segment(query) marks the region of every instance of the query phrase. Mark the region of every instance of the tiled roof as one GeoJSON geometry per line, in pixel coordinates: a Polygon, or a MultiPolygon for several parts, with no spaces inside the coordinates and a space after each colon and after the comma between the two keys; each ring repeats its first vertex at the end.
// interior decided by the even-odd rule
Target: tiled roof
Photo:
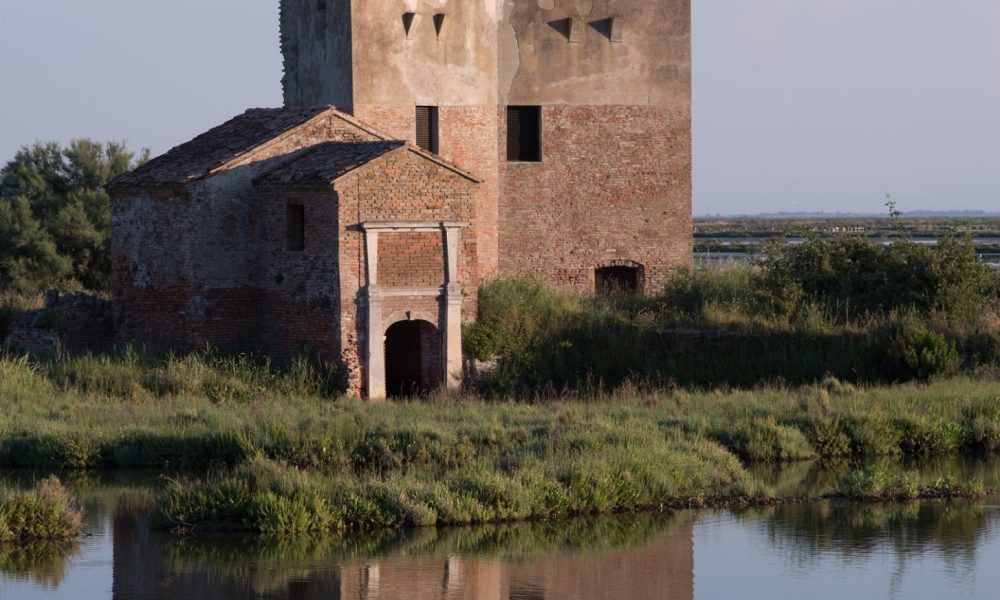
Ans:
{"type": "Polygon", "coordinates": [[[387,140],[367,142],[327,142],[318,144],[306,150],[298,157],[275,168],[257,178],[254,183],[265,186],[312,184],[329,184],[345,174],[405,145],[404,141],[387,140]]]}
{"type": "Polygon", "coordinates": [[[111,182],[107,187],[151,187],[174,184],[182,184],[204,175],[281,134],[304,123],[330,109],[329,107],[290,109],[251,109],[223,124],[175,148],[111,182]]]}

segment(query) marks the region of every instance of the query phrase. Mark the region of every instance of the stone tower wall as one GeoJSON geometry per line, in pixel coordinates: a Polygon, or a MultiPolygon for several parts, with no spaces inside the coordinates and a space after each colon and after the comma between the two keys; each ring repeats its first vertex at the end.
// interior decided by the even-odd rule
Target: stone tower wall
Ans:
{"type": "Polygon", "coordinates": [[[282,0],[282,37],[285,50],[285,99],[287,106],[335,103],[393,137],[415,141],[415,105],[439,106],[440,154],[484,180],[475,193],[480,275],[542,275],[570,289],[593,290],[595,268],[612,264],[641,264],[647,289],[659,287],[671,269],[691,263],[691,0],[282,0]],[[506,106],[543,105],[542,163],[508,163],[506,155],[506,106]]]}

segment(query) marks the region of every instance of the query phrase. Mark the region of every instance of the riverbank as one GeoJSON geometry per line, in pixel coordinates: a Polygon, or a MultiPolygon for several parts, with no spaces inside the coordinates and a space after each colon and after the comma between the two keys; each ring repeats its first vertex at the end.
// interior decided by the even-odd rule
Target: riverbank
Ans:
{"type": "MultiPolygon", "coordinates": [[[[656,477],[656,471],[632,471],[637,465],[578,466],[568,473],[541,468],[506,473],[503,469],[465,469],[433,479],[423,475],[396,474],[386,478],[322,476],[269,461],[258,460],[233,470],[206,478],[172,480],[153,502],[153,526],[181,534],[205,532],[247,532],[281,537],[428,527],[477,525],[524,521],[554,521],[607,514],[660,512],[696,508],[741,508],[830,500],[850,500],[860,502],[902,502],[923,499],[977,499],[992,493],[981,482],[950,479],[922,479],[918,473],[879,464],[848,472],[831,491],[819,496],[777,496],[741,471],[735,471],[731,480],[722,478],[694,480],[685,486],[668,475],[656,477]]],[[[676,465],[663,462],[657,471],[668,472],[676,465]]]]}
{"type": "MultiPolygon", "coordinates": [[[[375,404],[324,395],[314,375],[275,372],[235,358],[217,362],[189,358],[124,364],[113,359],[75,358],[53,367],[11,357],[0,360],[0,468],[211,470],[212,476],[170,482],[156,496],[153,504],[161,528],[177,530],[231,529],[280,534],[509,521],[692,506],[761,503],[797,498],[756,477],[747,466],[817,459],[868,462],[887,457],[976,456],[1000,449],[1000,379],[970,376],[888,386],[855,386],[831,378],[814,385],[764,387],[748,390],[642,389],[625,385],[614,393],[559,397],[527,403],[441,395],[417,401],[375,404]]],[[[902,471],[860,473],[857,480],[833,482],[828,493],[855,498],[903,498],[977,495],[984,490],[973,481],[921,479],[902,471]]]]}
{"type": "Polygon", "coordinates": [[[1000,449],[1000,379],[990,376],[958,376],[926,383],[856,386],[831,378],[812,385],[763,387],[746,390],[644,389],[626,385],[611,393],[552,397],[532,402],[487,401],[473,397],[440,395],[417,401],[377,404],[323,395],[315,376],[273,371],[234,359],[221,366],[189,357],[142,364],[121,364],[120,359],[74,358],[54,367],[10,357],[0,358],[0,468],[106,469],[111,468],[201,469],[217,466],[236,466],[259,457],[323,472],[385,475],[417,469],[450,470],[478,463],[520,465],[535,460],[549,466],[562,457],[637,455],[652,465],[706,461],[726,479],[734,464],[804,460],[813,458],[867,460],[885,456],[923,456],[988,453],[1000,449]],[[665,460],[676,451],[691,459],[665,460]]]}

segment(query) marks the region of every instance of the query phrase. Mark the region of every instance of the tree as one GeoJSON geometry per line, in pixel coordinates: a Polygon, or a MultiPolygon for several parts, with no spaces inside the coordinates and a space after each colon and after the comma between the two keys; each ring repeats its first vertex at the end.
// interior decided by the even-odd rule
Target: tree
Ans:
{"type": "Polygon", "coordinates": [[[54,287],[107,291],[111,286],[110,257],[110,202],[103,186],[113,178],[131,170],[149,159],[149,150],[143,150],[138,158],[121,143],[103,143],[85,139],[75,139],[65,149],[56,143],[40,143],[23,147],[0,171],[0,291],[33,293],[54,287]]]}

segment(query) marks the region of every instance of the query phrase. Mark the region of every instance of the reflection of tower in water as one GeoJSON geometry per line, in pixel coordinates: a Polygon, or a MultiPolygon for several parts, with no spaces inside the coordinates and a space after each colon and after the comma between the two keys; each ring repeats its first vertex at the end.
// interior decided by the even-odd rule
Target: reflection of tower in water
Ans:
{"type": "Polygon", "coordinates": [[[558,551],[523,560],[503,560],[483,557],[411,558],[390,558],[374,563],[342,567],[341,572],[341,597],[363,600],[393,600],[407,598],[422,600],[592,600],[619,599],[642,600],[689,600],[693,598],[694,580],[693,528],[686,522],[646,546],[597,552],[558,551]]]}
{"type": "MultiPolygon", "coordinates": [[[[650,534],[650,540],[604,548],[605,539],[593,538],[593,543],[581,543],[582,549],[558,543],[518,559],[494,558],[488,550],[462,555],[406,550],[407,539],[398,548],[376,553],[385,557],[341,560],[344,546],[332,543],[330,552],[305,550],[295,545],[248,543],[241,538],[218,536],[180,540],[172,535],[149,532],[146,516],[119,513],[114,520],[114,566],[113,597],[117,600],[176,600],[203,598],[218,600],[339,600],[543,600],[653,599],[686,600],[693,598],[694,580],[693,528],[689,519],[674,520],[661,535],[650,534]]],[[[500,554],[520,555],[523,540],[507,539],[510,550],[500,549],[500,554]]]]}

